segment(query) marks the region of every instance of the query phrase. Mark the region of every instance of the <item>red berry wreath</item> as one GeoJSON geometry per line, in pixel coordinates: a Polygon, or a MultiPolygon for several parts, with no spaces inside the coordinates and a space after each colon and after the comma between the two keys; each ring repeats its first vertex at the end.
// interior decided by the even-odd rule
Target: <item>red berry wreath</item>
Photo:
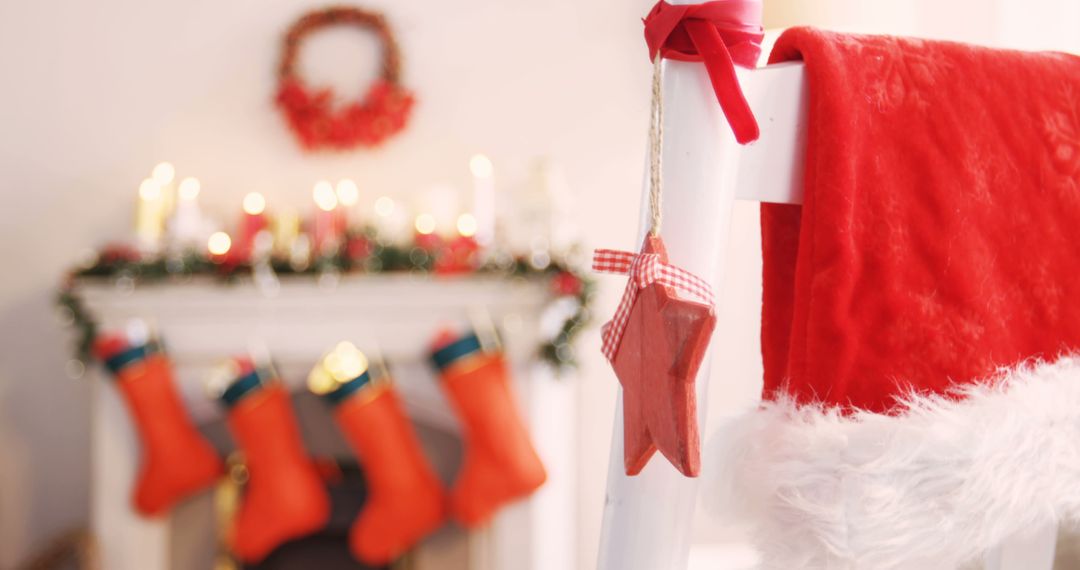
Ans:
{"type": "Polygon", "coordinates": [[[382,14],[351,7],[331,7],[306,14],[294,23],[286,34],[278,73],[279,81],[276,102],[284,114],[289,126],[306,150],[347,150],[359,146],[374,147],[401,131],[407,123],[414,100],[413,95],[399,83],[401,62],[397,44],[382,14]],[[300,44],[309,34],[333,25],[348,25],[370,30],[378,36],[382,43],[383,57],[381,75],[369,88],[361,100],[337,105],[332,88],[310,89],[296,73],[295,64],[300,44]]]}

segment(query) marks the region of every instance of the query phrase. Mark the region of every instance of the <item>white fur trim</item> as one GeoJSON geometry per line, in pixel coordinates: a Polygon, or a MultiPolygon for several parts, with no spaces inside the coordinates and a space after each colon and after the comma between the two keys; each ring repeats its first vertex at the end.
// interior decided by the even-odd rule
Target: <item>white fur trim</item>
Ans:
{"type": "Polygon", "coordinates": [[[1050,363],[1031,363],[1007,370],[991,381],[956,389],[960,399],[929,396],[911,396],[896,415],[860,413],[848,417],[816,406],[796,406],[790,401],[771,402],[731,422],[711,442],[704,474],[707,505],[723,516],[737,515],[754,523],[765,569],[909,569],[954,568],[973,560],[1014,532],[1035,531],[1051,523],[1080,519],[1080,358],[1073,356],[1050,363]]]}

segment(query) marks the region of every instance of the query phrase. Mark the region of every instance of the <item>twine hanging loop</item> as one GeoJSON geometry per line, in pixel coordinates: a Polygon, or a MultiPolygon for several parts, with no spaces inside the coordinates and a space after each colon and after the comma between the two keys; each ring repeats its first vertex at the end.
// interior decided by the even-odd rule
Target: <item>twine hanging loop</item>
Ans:
{"type": "Polygon", "coordinates": [[[650,157],[649,200],[651,219],[650,235],[659,236],[662,223],[662,161],[663,127],[662,74],[662,58],[658,52],[654,60],[651,102],[649,135],[650,157]]]}

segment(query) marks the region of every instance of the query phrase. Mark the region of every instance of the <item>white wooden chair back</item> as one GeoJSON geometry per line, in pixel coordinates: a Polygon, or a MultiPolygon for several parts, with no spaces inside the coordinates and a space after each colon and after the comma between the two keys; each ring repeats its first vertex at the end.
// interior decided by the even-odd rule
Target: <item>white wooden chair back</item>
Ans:
{"type": "MultiPolygon", "coordinates": [[[[802,63],[787,63],[750,70],[739,70],[740,83],[761,128],[760,140],[743,147],[736,142],[717,102],[703,64],[665,60],[663,75],[664,102],[663,193],[664,224],[661,232],[672,263],[708,280],[715,291],[720,292],[725,276],[725,256],[734,200],[800,204],[807,125],[807,87],[802,63]]],[[[623,470],[622,401],[620,392],[617,405],[598,567],[602,570],[681,570],[686,568],[690,548],[691,524],[698,496],[698,480],[684,477],[660,457],[652,460],[638,476],[628,478],[623,470]]],[[[1057,528],[1049,528],[1007,541],[986,556],[986,570],[1048,570],[1052,568],[1057,528]]],[[[697,378],[698,419],[703,437],[711,435],[705,432],[707,393],[711,367],[708,356],[697,378]]],[[[646,174],[641,207],[642,216],[637,244],[641,243],[648,228],[648,187],[646,174]]],[[[720,322],[717,327],[738,325],[720,322]]]]}

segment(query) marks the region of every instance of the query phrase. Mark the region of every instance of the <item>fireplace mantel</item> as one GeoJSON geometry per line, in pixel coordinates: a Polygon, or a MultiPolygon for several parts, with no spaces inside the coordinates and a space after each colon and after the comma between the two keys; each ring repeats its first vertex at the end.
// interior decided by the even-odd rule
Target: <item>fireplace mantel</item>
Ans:
{"type": "MultiPolygon", "coordinates": [[[[576,553],[574,427],[576,415],[575,379],[564,373],[561,378],[534,357],[546,329],[552,329],[549,292],[545,283],[484,277],[438,278],[413,275],[284,278],[260,287],[249,279],[226,285],[210,281],[130,286],[85,278],[74,289],[102,328],[118,328],[132,319],[144,319],[160,332],[174,363],[183,399],[198,424],[219,420],[221,409],[206,395],[202,379],[222,358],[254,349],[269,351],[284,382],[300,391],[308,370],[323,352],[343,339],[380,352],[388,362],[414,422],[456,435],[459,422],[449,408],[425,359],[428,343],[441,327],[462,327],[478,320],[488,320],[500,329],[504,348],[513,366],[517,397],[536,446],[549,472],[549,481],[534,497],[503,510],[488,528],[469,534],[469,570],[573,568],[576,553]],[[542,421],[558,412],[559,422],[542,421]]],[[[101,546],[103,567],[112,570],[176,570],[170,550],[169,520],[142,520],[129,507],[130,490],[138,464],[138,444],[120,398],[100,373],[96,372],[92,435],[92,526],[101,546]]]]}

